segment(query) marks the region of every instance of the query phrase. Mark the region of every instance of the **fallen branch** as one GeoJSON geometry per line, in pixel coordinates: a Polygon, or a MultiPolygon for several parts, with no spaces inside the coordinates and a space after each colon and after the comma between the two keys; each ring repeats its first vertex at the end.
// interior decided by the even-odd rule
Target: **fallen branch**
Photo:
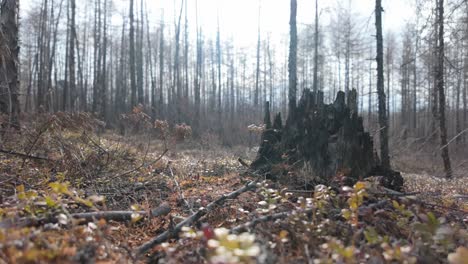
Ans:
{"type": "Polygon", "coordinates": [[[119,178],[127,175],[136,171],[140,170],[141,168],[150,166],[156,163],[163,158],[168,151],[170,149],[165,149],[164,151],[157,159],[152,162],[148,164],[145,164],[144,162],[139,166],[135,168],[122,173],[114,176],[109,179],[112,179],[119,178]]]}
{"type": "Polygon", "coordinates": [[[250,165],[241,158],[238,158],[238,161],[240,164],[248,169],[250,169],[250,165]]]}
{"type": "Polygon", "coordinates": [[[16,156],[20,157],[24,159],[31,159],[35,160],[50,161],[54,161],[48,158],[35,156],[27,154],[15,152],[16,151],[6,150],[0,149],[0,153],[2,153],[8,155],[16,156]]]}
{"type": "Polygon", "coordinates": [[[377,195],[381,195],[399,197],[412,196],[416,195],[421,194],[421,192],[417,192],[405,193],[400,192],[387,188],[381,186],[381,187],[383,190],[383,192],[369,192],[370,194],[377,195]]]}
{"type": "Polygon", "coordinates": [[[36,144],[39,140],[42,135],[49,129],[55,119],[55,117],[51,117],[47,122],[42,125],[34,139],[29,146],[28,150],[26,152],[25,156],[23,157],[23,161],[21,167],[22,168],[24,167],[26,160],[30,155],[36,144]]]}
{"type": "Polygon", "coordinates": [[[168,166],[170,171],[172,180],[173,180],[177,188],[177,190],[179,194],[180,199],[182,200],[190,211],[192,213],[194,213],[194,211],[192,207],[188,202],[185,197],[183,191],[182,191],[178,182],[174,174],[171,166],[170,165],[168,166]]]}
{"type": "Polygon", "coordinates": [[[468,131],[468,128],[462,131],[454,137],[445,145],[440,148],[440,150],[442,150],[446,148],[454,141],[468,131]]]}
{"type": "MultiPolygon", "coordinates": [[[[278,213],[261,217],[254,219],[253,220],[237,226],[231,229],[232,234],[233,233],[239,233],[239,232],[253,228],[257,225],[261,223],[266,222],[274,221],[286,218],[292,214],[292,212],[280,212],[282,213],[278,213]]],[[[312,213],[313,209],[308,209],[303,212],[307,214],[308,214],[312,213]]]]}
{"type": "MultiPolygon", "coordinates": [[[[132,214],[137,214],[151,218],[167,215],[172,210],[166,202],[164,204],[155,209],[150,212],[142,211],[134,212],[136,211],[109,211],[91,212],[71,214],[70,216],[74,219],[80,220],[80,223],[86,223],[101,219],[108,221],[116,221],[121,222],[132,221],[132,214]]],[[[48,224],[54,224],[59,222],[58,216],[53,216],[42,218],[28,217],[17,219],[10,219],[0,222],[0,228],[6,229],[15,227],[18,228],[33,227],[37,227],[42,226],[48,224]]]]}
{"type": "Polygon", "coordinates": [[[459,199],[468,199],[468,195],[456,194],[452,196],[454,197],[452,198],[459,199]]]}
{"type": "Polygon", "coordinates": [[[168,240],[169,239],[177,237],[183,227],[192,225],[193,223],[197,222],[200,218],[216,208],[216,207],[221,205],[227,200],[237,198],[241,194],[248,191],[255,189],[257,183],[254,181],[247,184],[243,187],[237,190],[226,195],[223,195],[216,200],[207,205],[206,208],[201,208],[196,212],[178,224],[173,228],[165,231],[156,237],[137,248],[135,253],[137,258],[141,256],[150,250],[155,246],[168,240]]]}

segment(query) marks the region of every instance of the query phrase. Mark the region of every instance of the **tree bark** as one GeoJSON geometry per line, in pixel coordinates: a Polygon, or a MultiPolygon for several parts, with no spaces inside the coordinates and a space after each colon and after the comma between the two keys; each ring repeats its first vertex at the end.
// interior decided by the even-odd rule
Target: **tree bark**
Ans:
{"type": "Polygon", "coordinates": [[[158,117],[162,119],[166,118],[165,117],[164,105],[164,55],[165,51],[164,44],[164,15],[162,15],[160,27],[159,52],[159,101],[158,99],[159,106],[158,117]]]}
{"type": "Polygon", "coordinates": [[[200,80],[202,68],[202,46],[200,32],[201,30],[199,26],[198,15],[198,0],[196,0],[196,66],[194,82],[195,110],[195,115],[193,124],[194,126],[194,132],[195,136],[199,137],[200,121],[200,80]]]}
{"type": "Polygon", "coordinates": [[[75,55],[75,49],[76,29],[75,25],[76,9],[76,4],[75,0],[70,0],[69,5],[70,3],[70,21],[69,44],[69,76],[70,74],[69,82],[71,99],[70,100],[70,109],[74,112],[76,98],[77,98],[76,88],[75,55]]]}
{"type": "Polygon", "coordinates": [[[289,82],[289,107],[288,112],[289,110],[289,116],[288,120],[294,118],[292,115],[294,114],[296,107],[297,80],[297,25],[296,21],[297,17],[297,0],[291,0],[290,21],[290,35],[289,58],[288,64],[289,82]]]}
{"type": "Polygon", "coordinates": [[[130,66],[130,76],[131,96],[130,107],[132,108],[136,106],[137,104],[137,89],[136,76],[135,53],[135,27],[134,22],[135,24],[134,17],[134,0],[130,0],[130,5],[129,14],[130,22],[129,20],[130,26],[130,38],[129,36],[130,48],[129,60],[130,66]]]}
{"type": "Polygon", "coordinates": [[[452,172],[451,163],[449,155],[449,147],[447,143],[447,131],[446,127],[445,106],[444,73],[444,62],[445,58],[444,41],[444,0],[438,0],[437,24],[438,28],[437,63],[437,70],[436,74],[437,82],[437,86],[439,101],[439,123],[440,133],[441,155],[443,161],[446,177],[448,179],[452,178],[452,172]]]}
{"type": "Polygon", "coordinates": [[[378,97],[379,111],[380,141],[380,150],[381,166],[386,170],[390,170],[389,146],[388,145],[388,133],[389,129],[386,106],[386,97],[384,87],[384,78],[383,55],[382,16],[382,9],[381,0],[376,0],[375,14],[376,16],[376,28],[377,54],[376,58],[377,64],[377,89],[378,97]]]}
{"type": "Polygon", "coordinates": [[[20,49],[18,45],[18,25],[19,27],[18,20],[19,2],[15,0],[3,0],[1,4],[0,23],[0,38],[6,40],[0,42],[0,77],[1,93],[0,108],[1,112],[9,115],[9,122],[8,126],[18,129],[20,128],[19,118],[20,106],[18,98],[19,90],[19,79],[18,77],[19,71],[18,67],[19,63],[19,53],[20,49]]]}
{"type": "Polygon", "coordinates": [[[259,93],[260,89],[259,85],[260,79],[259,81],[260,75],[260,52],[261,40],[260,21],[261,7],[259,3],[258,12],[258,24],[257,37],[256,64],[255,83],[254,102],[254,106],[256,111],[258,110],[259,100],[259,93]]]}
{"type": "Polygon", "coordinates": [[[318,91],[318,45],[319,35],[318,37],[319,31],[319,26],[318,7],[318,0],[316,0],[315,3],[315,24],[314,43],[314,64],[313,83],[313,91],[316,92],[318,91]]]}

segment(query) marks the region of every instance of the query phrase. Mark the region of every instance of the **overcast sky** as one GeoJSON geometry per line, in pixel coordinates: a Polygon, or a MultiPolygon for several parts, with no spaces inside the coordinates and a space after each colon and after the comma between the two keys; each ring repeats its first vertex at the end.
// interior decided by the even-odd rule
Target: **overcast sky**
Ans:
{"type": "MultiPolygon", "coordinates": [[[[189,4],[188,9],[190,29],[193,38],[196,9],[196,2],[198,1],[199,24],[203,26],[204,35],[214,37],[217,25],[217,14],[219,14],[221,32],[223,40],[232,39],[237,47],[245,47],[254,46],[257,40],[258,6],[261,1],[261,28],[264,39],[266,34],[270,35],[273,45],[278,45],[280,40],[287,36],[289,29],[289,22],[290,0],[186,0],[189,4]]],[[[325,27],[329,25],[331,16],[335,14],[337,6],[347,7],[351,6],[352,12],[358,14],[367,21],[363,26],[374,32],[374,10],[375,0],[319,0],[320,24],[325,27]]],[[[411,20],[414,16],[413,0],[383,0],[384,14],[384,32],[388,29],[399,32],[407,21],[411,20]]],[[[143,0],[147,6],[151,24],[156,27],[160,20],[162,10],[164,10],[165,21],[173,28],[174,22],[174,15],[179,13],[181,0],[143,0]]],[[[315,0],[298,0],[298,25],[299,29],[313,23],[315,8],[315,0]]],[[[114,16],[113,22],[117,27],[121,26],[122,15],[128,16],[129,0],[114,0],[118,15],[114,16]]],[[[77,7],[79,11],[90,10],[89,6],[93,2],[89,0],[77,0],[77,7]]],[[[23,12],[27,12],[31,7],[31,3],[38,0],[22,0],[21,5],[23,12]]],[[[139,5],[142,0],[135,0],[135,4],[139,5]]]]}
{"type": "MultiPolygon", "coordinates": [[[[198,0],[199,18],[200,22],[204,27],[204,31],[209,34],[215,33],[217,23],[216,18],[219,9],[219,14],[222,34],[226,37],[233,37],[237,43],[243,46],[253,44],[256,40],[258,17],[258,0],[198,0]]],[[[261,0],[261,25],[263,33],[272,32],[272,38],[278,38],[288,33],[290,4],[290,0],[261,0]]],[[[346,7],[350,4],[353,11],[368,19],[370,29],[373,30],[374,22],[374,12],[375,0],[319,0],[319,8],[321,15],[321,21],[323,25],[328,25],[330,15],[333,15],[334,11],[338,5],[346,7]]],[[[384,30],[389,29],[398,32],[414,15],[413,0],[383,0],[384,14],[384,30]]],[[[149,8],[154,16],[159,16],[161,8],[165,9],[166,19],[173,20],[174,14],[174,3],[177,9],[180,4],[181,0],[147,0],[149,8]]],[[[298,19],[299,27],[313,23],[315,8],[315,0],[298,0],[298,19]]],[[[189,14],[193,24],[195,17],[195,4],[196,0],[188,0],[189,6],[189,14]]],[[[128,0],[119,0],[123,3],[128,4],[128,0]]]]}

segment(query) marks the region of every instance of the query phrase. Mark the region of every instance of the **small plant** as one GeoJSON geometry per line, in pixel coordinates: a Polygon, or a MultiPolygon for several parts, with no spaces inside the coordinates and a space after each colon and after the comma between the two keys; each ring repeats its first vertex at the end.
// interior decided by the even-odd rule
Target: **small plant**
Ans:
{"type": "Polygon", "coordinates": [[[200,239],[206,242],[207,252],[207,258],[210,263],[247,263],[245,264],[254,263],[255,258],[258,257],[261,251],[259,246],[255,241],[255,235],[246,232],[238,235],[236,234],[231,234],[229,229],[223,228],[217,228],[213,229],[209,226],[205,226],[202,231],[196,231],[189,227],[185,227],[182,229],[184,237],[192,239],[200,239]]]}
{"type": "Polygon", "coordinates": [[[147,114],[144,112],[144,108],[143,105],[139,104],[133,108],[132,112],[128,114],[123,114],[120,118],[123,125],[126,129],[126,130],[130,130],[135,133],[138,133],[143,132],[149,130],[152,126],[151,121],[151,117],[147,114]]]}
{"type": "Polygon", "coordinates": [[[183,123],[175,126],[174,136],[176,141],[179,142],[183,142],[192,136],[192,127],[184,123],[183,123]]]}
{"type": "Polygon", "coordinates": [[[363,182],[357,182],[353,188],[347,187],[343,187],[343,191],[349,195],[347,202],[350,209],[342,209],[342,214],[345,219],[348,220],[351,225],[355,227],[357,226],[359,221],[358,217],[358,213],[359,207],[363,204],[364,198],[368,196],[366,189],[367,185],[363,182]]]}

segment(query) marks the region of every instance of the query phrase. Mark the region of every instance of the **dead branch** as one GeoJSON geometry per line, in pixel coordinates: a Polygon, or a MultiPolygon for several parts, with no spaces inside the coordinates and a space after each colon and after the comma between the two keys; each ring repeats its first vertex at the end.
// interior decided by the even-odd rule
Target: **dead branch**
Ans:
{"type": "MultiPolygon", "coordinates": [[[[151,218],[163,216],[168,214],[171,210],[170,206],[166,203],[163,204],[150,212],[142,211],[134,212],[136,211],[109,211],[91,212],[71,214],[71,218],[79,220],[81,224],[86,223],[101,219],[108,221],[116,221],[121,222],[132,221],[132,214],[137,214],[151,218]]],[[[59,222],[58,216],[53,216],[49,217],[41,218],[30,217],[26,217],[18,219],[10,219],[0,222],[0,228],[6,229],[15,227],[18,228],[33,227],[37,227],[42,226],[46,224],[54,224],[59,222]]]]}
{"type": "Polygon", "coordinates": [[[155,246],[170,239],[178,236],[183,227],[192,225],[209,212],[214,210],[217,206],[221,206],[226,200],[233,199],[237,198],[240,194],[252,190],[256,188],[256,180],[247,184],[243,187],[235,191],[228,194],[223,195],[216,200],[207,205],[206,208],[202,207],[196,212],[178,224],[173,228],[165,231],[156,237],[137,248],[135,253],[138,258],[150,250],[155,246]]]}
{"type": "Polygon", "coordinates": [[[0,149],[0,153],[7,154],[5,155],[10,155],[20,157],[24,159],[42,160],[43,161],[54,161],[48,158],[36,156],[31,155],[22,153],[14,152],[16,151],[6,150],[0,149]]]}
{"type": "Polygon", "coordinates": [[[241,158],[238,158],[239,163],[243,166],[249,169],[250,167],[250,165],[241,158]]]}
{"type": "Polygon", "coordinates": [[[169,163],[168,167],[171,174],[172,179],[174,182],[176,186],[177,190],[179,194],[180,199],[182,200],[190,211],[192,213],[194,213],[194,211],[192,207],[188,202],[185,197],[183,191],[182,191],[178,182],[173,172],[172,168],[169,163]]]}
{"type": "Polygon", "coordinates": [[[27,156],[30,156],[31,151],[33,150],[36,144],[39,140],[42,135],[47,131],[52,124],[55,119],[56,118],[52,117],[45,123],[40,127],[39,131],[32,142],[31,143],[27,151],[26,152],[26,156],[25,156],[23,157],[23,161],[21,167],[22,169],[24,166],[27,158],[28,158],[27,156]]]}
{"type": "MultiPolygon", "coordinates": [[[[294,212],[288,211],[290,212],[283,212],[265,216],[253,219],[253,220],[237,226],[231,229],[232,234],[233,233],[239,233],[239,232],[253,228],[257,225],[261,223],[266,222],[274,221],[286,218],[292,214],[294,212]]],[[[313,209],[308,209],[303,212],[307,214],[308,214],[312,213],[313,209]]]]}
{"type": "Polygon", "coordinates": [[[440,148],[440,150],[442,150],[446,148],[453,142],[458,138],[468,131],[468,128],[462,131],[454,137],[445,145],[440,148]]]}
{"type": "Polygon", "coordinates": [[[125,176],[141,169],[141,168],[150,166],[156,163],[163,158],[168,151],[170,149],[165,149],[163,153],[155,160],[148,164],[145,164],[144,162],[139,166],[135,168],[122,173],[114,176],[109,179],[112,179],[119,178],[125,176]]]}
{"type": "Polygon", "coordinates": [[[370,194],[377,195],[382,195],[398,197],[412,196],[417,195],[422,193],[420,192],[403,193],[381,186],[379,187],[384,190],[382,191],[384,192],[369,192],[370,194]]]}

